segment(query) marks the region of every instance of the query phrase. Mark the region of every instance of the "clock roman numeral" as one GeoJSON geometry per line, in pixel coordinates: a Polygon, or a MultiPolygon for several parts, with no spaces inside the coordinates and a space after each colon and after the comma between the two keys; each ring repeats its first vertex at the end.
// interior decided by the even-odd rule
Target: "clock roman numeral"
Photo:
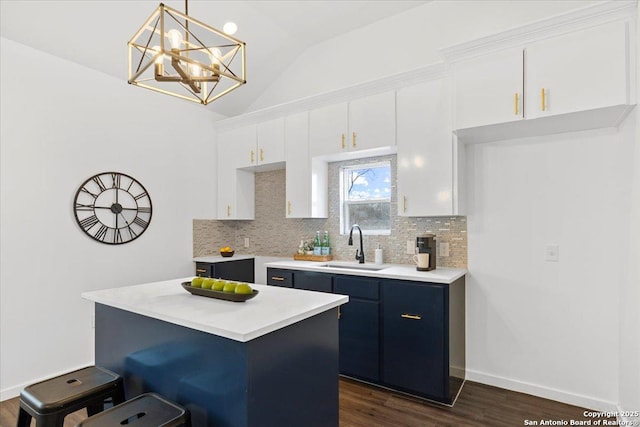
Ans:
{"type": "Polygon", "coordinates": [[[143,191],[142,193],[134,197],[135,200],[138,200],[142,198],[147,196],[147,193],[143,191]]]}
{"type": "Polygon", "coordinates": [[[151,208],[149,207],[139,207],[138,210],[138,212],[143,213],[149,213],[151,212],[151,208]]]}
{"type": "Polygon", "coordinates": [[[94,199],[98,197],[98,195],[93,193],[86,188],[87,187],[82,187],[81,190],[82,191],[92,196],[94,199]]]}
{"type": "Polygon", "coordinates": [[[94,236],[97,239],[101,241],[104,241],[108,230],[108,227],[104,225],[101,225],[99,229],[94,236]]]}
{"type": "Polygon", "coordinates": [[[133,221],[133,224],[135,224],[139,226],[144,229],[145,228],[148,226],[149,222],[144,220],[141,218],[137,216],[136,216],[133,221]]]}
{"type": "Polygon", "coordinates": [[[112,188],[120,188],[121,182],[121,175],[118,173],[111,173],[112,183],[112,188]]]}
{"type": "Polygon", "coordinates": [[[93,211],[95,207],[95,205],[94,204],[88,205],[86,204],[76,203],[75,207],[77,211],[93,211]]]}
{"type": "Polygon", "coordinates": [[[105,191],[106,189],[106,187],[103,182],[100,176],[94,176],[92,179],[98,186],[99,187],[101,192],[105,191]]]}
{"type": "Polygon", "coordinates": [[[90,229],[99,222],[99,221],[96,215],[92,215],[92,216],[86,218],[80,221],[80,224],[83,229],[88,230],[90,229]]]}
{"type": "Polygon", "coordinates": [[[130,224],[127,225],[127,226],[131,239],[134,239],[137,235],[132,229],[130,224]]]}
{"type": "Polygon", "coordinates": [[[122,243],[123,241],[121,232],[119,228],[118,228],[114,230],[114,237],[113,242],[116,243],[122,243]]]}

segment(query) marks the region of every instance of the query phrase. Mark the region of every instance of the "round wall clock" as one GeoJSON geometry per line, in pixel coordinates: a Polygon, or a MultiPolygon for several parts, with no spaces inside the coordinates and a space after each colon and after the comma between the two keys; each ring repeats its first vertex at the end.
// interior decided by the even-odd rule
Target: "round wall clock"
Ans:
{"type": "Polygon", "coordinates": [[[75,195],[74,204],[74,212],[76,220],[80,227],[88,236],[102,243],[115,245],[129,242],[139,237],[149,226],[152,214],[152,205],[150,197],[143,185],[131,176],[117,172],[103,172],[89,178],[80,186],[75,195]]]}

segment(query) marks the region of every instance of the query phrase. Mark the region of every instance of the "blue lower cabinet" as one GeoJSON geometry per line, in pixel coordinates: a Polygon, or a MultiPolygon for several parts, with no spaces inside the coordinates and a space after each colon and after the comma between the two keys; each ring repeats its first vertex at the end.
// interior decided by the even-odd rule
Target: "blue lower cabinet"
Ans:
{"type": "Polygon", "coordinates": [[[351,276],[334,276],[334,292],[350,296],[349,302],[340,308],[339,329],[340,357],[339,361],[341,374],[376,382],[380,379],[379,371],[380,361],[379,328],[380,308],[379,297],[379,283],[377,279],[359,278],[351,276]]]}
{"type": "Polygon", "coordinates": [[[293,271],[293,287],[297,289],[301,289],[315,291],[330,293],[333,291],[332,278],[331,274],[322,273],[306,271],[293,271]]]}
{"type": "Polygon", "coordinates": [[[446,285],[438,285],[420,284],[402,281],[382,281],[383,313],[383,347],[384,361],[382,379],[385,384],[403,390],[437,400],[444,401],[449,400],[449,360],[448,329],[448,298],[446,285]]]}

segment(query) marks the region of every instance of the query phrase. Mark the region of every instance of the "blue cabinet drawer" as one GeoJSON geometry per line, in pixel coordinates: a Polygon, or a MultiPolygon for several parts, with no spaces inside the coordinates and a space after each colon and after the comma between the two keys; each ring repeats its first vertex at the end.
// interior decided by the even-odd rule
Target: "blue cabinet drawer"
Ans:
{"type": "Polygon", "coordinates": [[[291,270],[271,268],[267,268],[267,283],[268,285],[284,287],[293,287],[293,274],[291,270]]]}
{"type": "Polygon", "coordinates": [[[379,300],[379,283],[378,279],[349,276],[335,276],[334,283],[334,292],[338,294],[348,295],[352,297],[374,300],[379,300]]]}

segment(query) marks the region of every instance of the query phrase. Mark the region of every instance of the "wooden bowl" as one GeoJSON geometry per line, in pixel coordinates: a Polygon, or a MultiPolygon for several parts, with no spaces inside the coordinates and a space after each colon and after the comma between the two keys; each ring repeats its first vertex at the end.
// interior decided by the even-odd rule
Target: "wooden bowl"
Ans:
{"type": "Polygon", "coordinates": [[[224,257],[232,257],[234,255],[235,251],[231,251],[229,252],[220,252],[221,256],[224,257]]]}

